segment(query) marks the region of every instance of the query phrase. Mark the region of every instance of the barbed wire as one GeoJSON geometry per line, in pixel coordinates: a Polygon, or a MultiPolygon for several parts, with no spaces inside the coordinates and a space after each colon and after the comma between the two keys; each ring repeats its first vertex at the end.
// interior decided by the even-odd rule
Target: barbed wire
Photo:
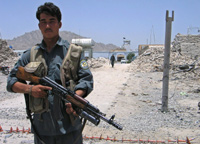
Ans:
{"type": "MultiPolygon", "coordinates": [[[[98,136],[85,136],[87,135],[83,136],[83,139],[86,140],[102,140],[115,142],[130,143],[149,143],[154,144],[152,143],[158,144],[162,144],[177,143],[177,144],[182,143],[191,144],[190,142],[196,138],[188,139],[190,138],[186,137],[186,140],[181,140],[177,138],[176,140],[169,140],[171,139],[165,140],[152,140],[148,139],[146,140],[138,138],[139,139],[124,139],[123,137],[120,139],[119,139],[115,137],[113,138],[108,136],[106,137],[102,137],[102,135],[98,136]]],[[[24,127],[20,130],[17,126],[15,130],[11,127],[10,130],[3,130],[3,129],[0,125],[0,133],[10,134],[13,133],[23,133],[32,134],[31,130],[30,128],[26,129],[24,129],[24,127]]]]}

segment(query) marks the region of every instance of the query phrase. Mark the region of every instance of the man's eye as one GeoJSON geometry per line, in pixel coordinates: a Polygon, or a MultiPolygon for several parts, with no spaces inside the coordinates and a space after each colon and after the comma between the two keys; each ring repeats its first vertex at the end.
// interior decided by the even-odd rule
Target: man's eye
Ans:
{"type": "Polygon", "coordinates": [[[41,21],[40,24],[47,24],[47,22],[43,21],[41,21]]]}
{"type": "Polygon", "coordinates": [[[55,22],[57,21],[51,21],[48,23],[53,24],[57,23],[55,22]]]}

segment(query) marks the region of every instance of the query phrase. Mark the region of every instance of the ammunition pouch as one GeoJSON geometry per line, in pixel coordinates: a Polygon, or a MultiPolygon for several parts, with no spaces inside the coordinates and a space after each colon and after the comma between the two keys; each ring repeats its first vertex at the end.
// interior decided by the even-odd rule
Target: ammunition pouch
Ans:
{"type": "Polygon", "coordinates": [[[24,67],[25,71],[29,73],[33,73],[35,75],[39,77],[41,77],[45,76],[45,71],[44,64],[41,62],[31,62],[29,63],[24,67]]]}
{"type": "Polygon", "coordinates": [[[46,98],[36,98],[30,95],[29,96],[29,108],[32,113],[40,113],[40,114],[44,112],[48,111],[49,107],[49,102],[46,96],[46,98]]]}
{"type": "MultiPolygon", "coordinates": [[[[33,97],[30,93],[29,95],[29,108],[31,112],[36,113],[42,113],[48,110],[49,108],[49,102],[47,98],[48,97],[42,98],[37,98],[33,97]]],[[[41,62],[31,62],[29,63],[24,67],[25,71],[29,73],[33,73],[35,75],[39,77],[43,77],[45,75],[45,71],[44,64],[41,62]]]]}

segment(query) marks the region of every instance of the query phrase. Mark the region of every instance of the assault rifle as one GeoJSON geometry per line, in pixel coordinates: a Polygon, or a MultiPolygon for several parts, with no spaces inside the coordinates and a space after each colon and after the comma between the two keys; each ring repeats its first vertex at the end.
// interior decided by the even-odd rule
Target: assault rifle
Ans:
{"type": "Polygon", "coordinates": [[[110,119],[106,118],[106,114],[102,113],[98,108],[89,103],[89,101],[88,101],[80,96],[79,96],[69,89],[65,88],[54,81],[47,77],[46,76],[41,78],[34,75],[25,71],[26,70],[22,67],[19,67],[16,75],[19,79],[27,81],[30,81],[36,84],[40,84],[46,86],[48,86],[52,88],[52,92],[56,95],[54,96],[59,96],[61,99],[67,103],[69,103],[69,102],[75,105],[79,110],[78,109],[78,114],[79,116],[88,120],[97,126],[100,122],[100,119],[115,127],[120,130],[122,130],[122,127],[118,124],[114,122],[114,119],[115,115],[112,115],[110,119]]]}

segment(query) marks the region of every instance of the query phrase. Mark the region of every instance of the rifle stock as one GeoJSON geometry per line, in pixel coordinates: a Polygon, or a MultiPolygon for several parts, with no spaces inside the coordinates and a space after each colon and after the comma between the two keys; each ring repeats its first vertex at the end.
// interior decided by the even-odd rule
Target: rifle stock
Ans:
{"type": "Polygon", "coordinates": [[[19,68],[18,66],[18,70],[16,74],[16,77],[22,80],[34,82],[33,83],[39,84],[40,78],[36,76],[35,76],[32,74],[25,71],[24,67],[20,66],[19,68]]]}

